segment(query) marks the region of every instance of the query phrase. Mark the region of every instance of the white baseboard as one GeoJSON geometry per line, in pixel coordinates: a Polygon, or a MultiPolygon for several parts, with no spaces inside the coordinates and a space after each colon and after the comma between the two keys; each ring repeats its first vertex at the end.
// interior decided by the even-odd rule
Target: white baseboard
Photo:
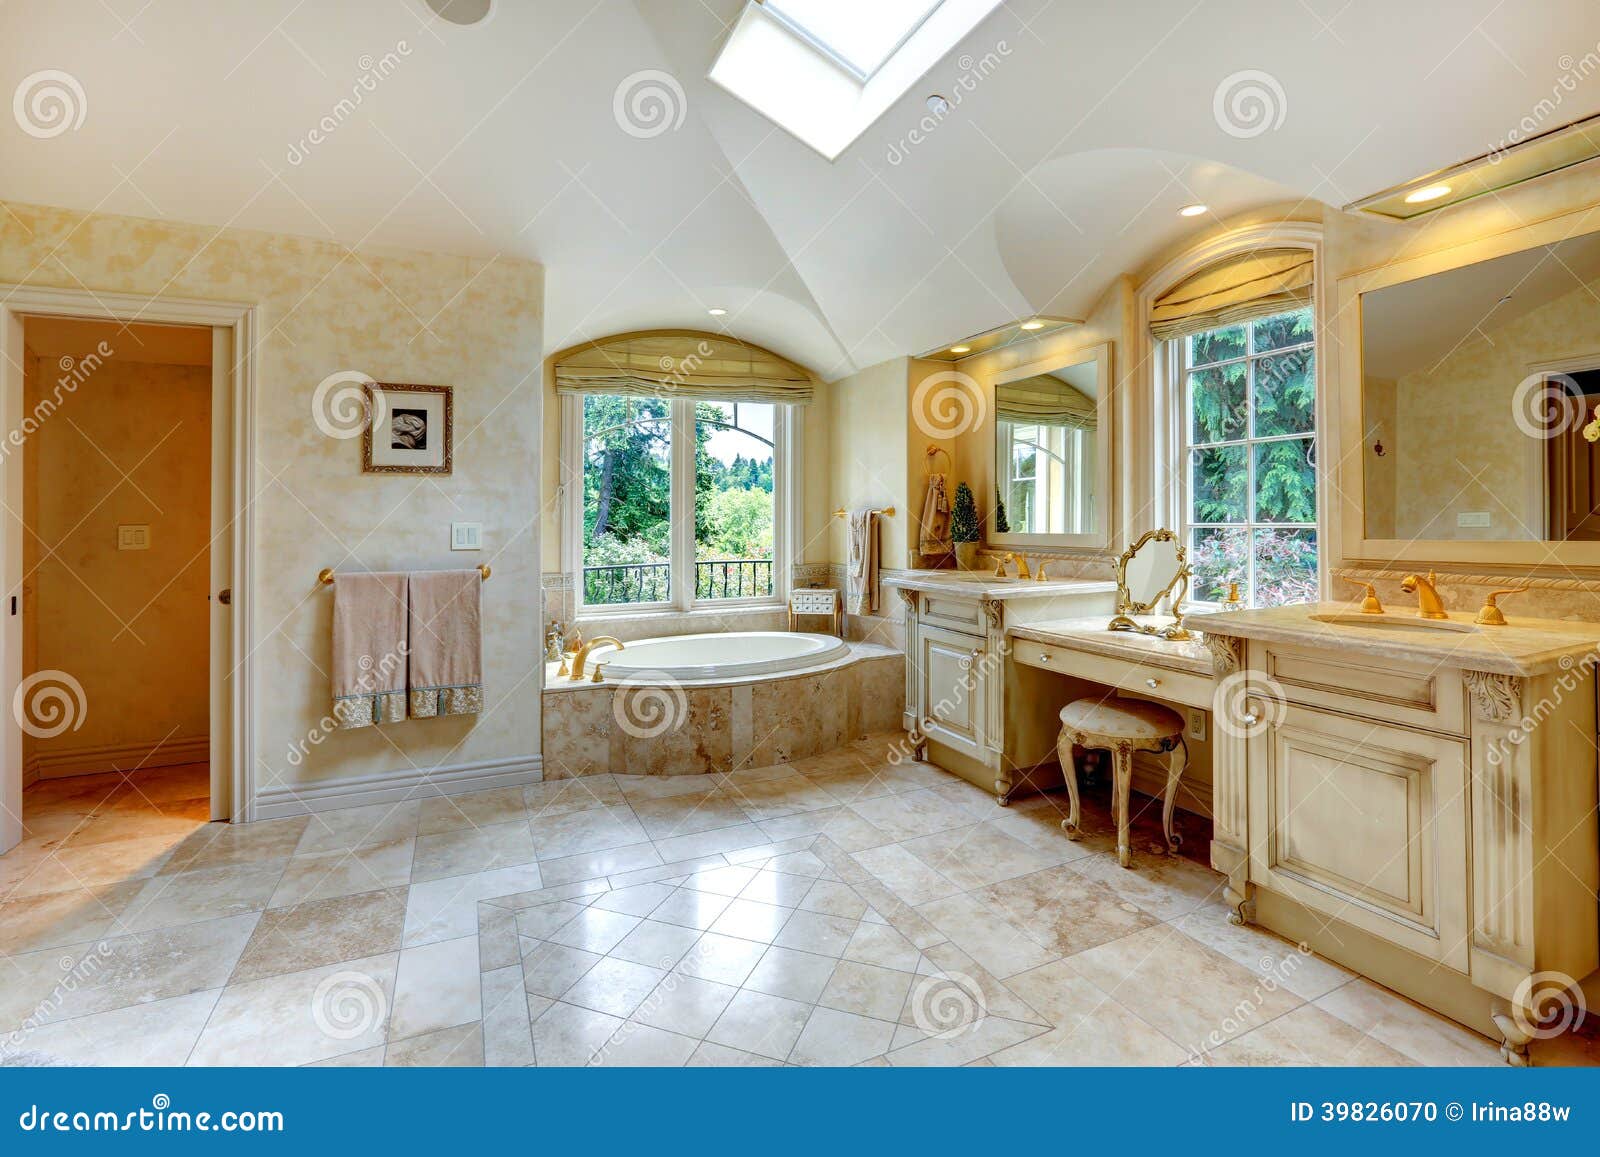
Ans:
{"type": "Polygon", "coordinates": [[[253,812],[257,820],[284,818],[365,805],[462,794],[542,781],[542,756],[531,755],[437,767],[425,770],[378,773],[318,783],[279,785],[258,791],[253,812]]]}
{"type": "Polygon", "coordinates": [[[73,748],[58,748],[45,752],[36,752],[27,759],[24,769],[24,784],[39,780],[96,774],[112,771],[128,771],[209,762],[210,744],[208,736],[176,738],[142,743],[73,748]]]}

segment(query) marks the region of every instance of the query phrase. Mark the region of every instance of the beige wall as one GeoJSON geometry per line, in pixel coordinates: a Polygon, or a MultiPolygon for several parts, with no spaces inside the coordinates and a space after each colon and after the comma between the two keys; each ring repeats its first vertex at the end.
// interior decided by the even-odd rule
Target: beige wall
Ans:
{"type": "Polygon", "coordinates": [[[255,773],[261,789],[528,757],[539,750],[538,499],[543,278],[540,266],[501,256],[493,261],[398,251],[353,251],[325,241],[12,204],[0,213],[0,282],[252,303],[258,307],[256,471],[250,481],[257,534],[253,603],[258,677],[255,773]],[[331,734],[292,758],[329,710],[330,591],[314,581],[319,568],[433,569],[491,562],[496,573],[484,593],[486,711],[482,715],[441,718],[331,734]],[[329,438],[312,420],[312,394],[326,375],[351,368],[382,380],[454,385],[455,473],[433,478],[361,474],[360,441],[329,438]],[[451,520],[481,520],[486,548],[479,554],[451,553],[447,536],[451,520]]]}
{"type": "MultiPolygon", "coordinates": [[[[896,357],[833,382],[831,461],[829,465],[830,509],[895,506],[897,516],[880,521],[881,565],[890,568],[906,567],[912,542],[909,529],[912,525],[910,479],[912,470],[920,471],[920,462],[913,463],[908,410],[910,359],[896,357]]],[[[829,529],[829,550],[833,561],[842,563],[848,556],[846,519],[833,519],[829,529]]]]}
{"type": "Polygon", "coordinates": [[[24,462],[24,673],[61,669],[81,683],[87,707],[81,727],[53,737],[24,737],[25,758],[44,761],[46,775],[192,761],[208,735],[208,593],[210,518],[211,371],[208,365],[175,365],[139,361],[142,326],[120,333],[106,325],[103,343],[38,357],[27,378],[26,404],[30,413],[43,395],[60,396],[59,408],[28,440],[24,462]],[[151,535],[147,550],[118,550],[118,524],[147,524],[151,535]],[[57,390],[68,367],[94,366],[71,390],[57,390]]]}

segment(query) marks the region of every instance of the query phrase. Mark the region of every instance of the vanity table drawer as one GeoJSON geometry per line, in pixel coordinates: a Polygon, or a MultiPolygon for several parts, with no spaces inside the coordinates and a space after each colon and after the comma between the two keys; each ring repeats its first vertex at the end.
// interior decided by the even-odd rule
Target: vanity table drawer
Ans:
{"type": "Polygon", "coordinates": [[[1134,695],[1170,701],[1209,709],[1212,698],[1212,684],[1209,678],[1180,671],[1024,640],[1015,640],[1012,654],[1016,662],[1035,668],[1053,671],[1110,686],[1134,695]]]}
{"type": "Polygon", "coordinates": [[[1321,707],[1386,723],[1398,723],[1456,735],[1466,734],[1465,691],[1459,670],[1410,666],[1386,660],[1379,662],[1308,649],[1251,643],[1252,666],[1277,683],[1287,701],[1321,707]]]}
{"type": "Polygon", "coordinates": [[[924,593],[921,598],[920,622],[932,626],[980,635],[986,633],[979,599],[957,598],[935,593],[924,593]]]}

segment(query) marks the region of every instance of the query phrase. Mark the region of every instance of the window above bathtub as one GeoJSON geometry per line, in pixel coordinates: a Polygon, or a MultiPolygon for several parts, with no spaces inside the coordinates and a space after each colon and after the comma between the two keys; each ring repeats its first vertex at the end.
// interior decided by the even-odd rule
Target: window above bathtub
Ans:
{"type": "Polygon", "coordinates": [[[778,604],[787,596],[790,534],[786,519],[794,501],[789,481],[799,423],[790,421],[790,407],[774,403],[698,400],[589,393],[563,398],[566,452],[568,551],[580,615],[778,604]]]}

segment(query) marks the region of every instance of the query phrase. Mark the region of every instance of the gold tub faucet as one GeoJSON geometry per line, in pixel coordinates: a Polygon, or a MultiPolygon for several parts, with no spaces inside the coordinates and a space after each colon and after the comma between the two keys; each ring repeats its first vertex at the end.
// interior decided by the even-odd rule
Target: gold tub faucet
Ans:
{"type": "Polygon", "coordinates": [[[1417,594],[1419,602],[1418,616],[1429,619],[1448,619],[1447,614],[1435,586],[1437,580],[1435,572],[1430,571],[1426,578],[1413,574],[1406,575],[1402,580],[1400,589],[1404,592],[1417,594]]]}
{"type": "Polygon", "coordinates": [[[572,664],[571,677],[572,681],[581,681],[584,676],[586,662],[591,651],[600,646],[607,644],[613,645],[616,649],[621,650],[625,649],[623,642],[615,637],[601,635],[588,640],[577,653],[572,664]]]}

